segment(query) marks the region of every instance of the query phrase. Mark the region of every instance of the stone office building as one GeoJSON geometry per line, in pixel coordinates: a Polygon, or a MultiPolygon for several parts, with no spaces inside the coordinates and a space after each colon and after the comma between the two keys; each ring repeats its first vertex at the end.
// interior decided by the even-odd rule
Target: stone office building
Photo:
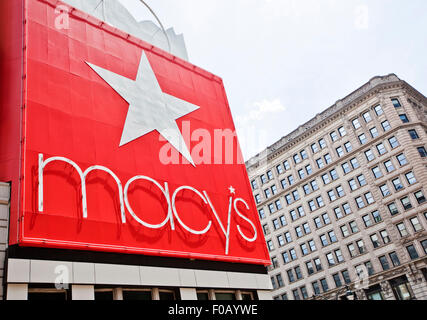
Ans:
{"type": "Polygon", "coordinates": [[[375,77],[355,91],[248,161],[247,166],[272,262],[269,273],[274,289],[273,298],[277,300],[322,299],[343,299],[347,297],[359,299],[427,299],[427,173],[426,142],[427,98],[395,75],[391,74],[383,77],[375,77]]]}

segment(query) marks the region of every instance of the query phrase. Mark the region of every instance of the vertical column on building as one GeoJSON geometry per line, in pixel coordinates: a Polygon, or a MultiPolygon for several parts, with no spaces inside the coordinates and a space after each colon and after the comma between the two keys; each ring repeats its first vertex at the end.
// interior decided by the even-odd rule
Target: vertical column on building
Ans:
{"type": "Polygon", "coordinates": [[[8,226],[9,210],[10,188],[9,184],[3,183],[0,182],[0,300],[2,300],[5,293],[4,292],[3,282],[5,271],[5,254],[8,243],[8,226]]]}

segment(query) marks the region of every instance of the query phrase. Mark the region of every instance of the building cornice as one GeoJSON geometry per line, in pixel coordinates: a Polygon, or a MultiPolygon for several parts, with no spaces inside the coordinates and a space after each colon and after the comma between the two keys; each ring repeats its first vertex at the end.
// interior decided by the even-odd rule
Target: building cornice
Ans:
{"type": "Polygon", "coordinates": [[[420,93],[404,81],[400,79],[394,74],[390,74],[386,76],[378,76],[373,78],[367,83],[344,98],[338,101],[333,105],[304,124],[299,127],[295,130],[247,161],[246,164],[248,170],[257,168],[261,163],[265,163],[274,159],[282,154],[287,150],[307,139],[315,132],[326,126],[337,118],[342,116],[350,110],[379,92],[387,89],[402,88],[411,93],[411,95],[417,98],[418,102],[425,103],[427,99],[420,93]]]}

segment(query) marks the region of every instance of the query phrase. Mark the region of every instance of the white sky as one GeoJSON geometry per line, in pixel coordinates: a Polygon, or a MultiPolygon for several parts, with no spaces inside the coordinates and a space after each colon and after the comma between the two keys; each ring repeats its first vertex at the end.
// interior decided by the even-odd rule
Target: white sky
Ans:
{"type": "MultiPolygon", "coordinates": [[[[376,76],[394,73],[427,96],[427,0],[228,0],[146,0],[159,17],[166,28],[173,27],[177,33],[183,33],[191,62],[223,78],[244,154],[246,160],[276,141],[376,76]]],[[[119,0],[140,20],[153,20],[148,11],[138,0],[119,0]]]]}

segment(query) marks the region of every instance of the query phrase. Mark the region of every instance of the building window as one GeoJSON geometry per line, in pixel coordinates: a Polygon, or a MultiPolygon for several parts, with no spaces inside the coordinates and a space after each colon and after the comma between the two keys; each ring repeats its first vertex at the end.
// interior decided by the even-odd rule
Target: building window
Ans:
{"type": "Polygon", "coordinates": [[[312,174],[313,170],[312,171],[311,165],[307,165],[305,168],[308,176],[309,175],[312,174]]]}
{"type": "Polygon", "coordinates": [[[400,178],[395,178],[397,179],[393,179],[392,182],[396,191],[398,191],[402,189],[403,189],[403,185],[400,180],[400,178]]]}
{"type": "Polygon", "coordinates": [[[330,190],[329,192],[328,190],[328,195],[331,202],[337,199],[335,195],[334,190],[330,190]]]}
{"type": "Polygon", "coordinates": [[[274,249],[274,245],[272,240],[269,240],[268,239],[267,244],[269,251],[273,251],[274,249]]]}
{"type": "Polygon", "coordinates": [[[381,144],[376,145],[377,150],[380,156],[386,153],[387,153],[387,149],[385,148],[383,143],[379,143],[381,144]]]}
{"type": "Polygon", "coordinates": [[[315,191],[319,189],[319,188],[317,184],[316,180],[314,180],[310,182],[310,184],[312,188],[313,191],[315,191]]]}
{"type": "Polygon", "coordinates": [[[378,105],[374,107],[374,110],[377,116],[379,116],[383,114],[384,113],[383,110],[380,105],[378,105]]]}
{"type": "Polygon", "coordinates": [[[351,228],[352,233],[357,233],[359,231],[357,225],[358,224],[354,221],[350,221],[352,222],[349,222],[350,230],[351,228]]]}
{"type": "Polygon", "coordinates": [[[295,278],[292,270],[288,270],[287,273],[288,279],[290,283],[293,283],[295,280],[295,278]]]}
{"type": "Polygon", "coordinates": [[[252,188],[253,190],[257,189],[257,184],[256,180],[252,180],[251,182],[252,188]]]}
{"type": "Polygon", "coordinates": [[[356,130],[359,129],[361,126],[359,120],[357,118],[353,120],[352,119],[352,124],[355,130],[356,128],[356,130]]]}
{"type": "Polygon", "coordinates": [[[361,187],[365,185],[366,185],[366,180],[363,174],[362,174],[358,176],[357,175],[357,179],[359,183],[359,184],[361,187]]]}
{"type": "Polygon", "coordinates": [[[323,176],[322,174],[322,178],[323,182],[325,185],[330,183],[331,181],[328,174],[324,174],[323,176]]]}
{"type": "Polygon", "coordinates": [[[398,257],[396,252],[392,251],[394,252],[389,253],[390,260],[391,260],[394,267],[396,267],[400,265],[400,261],[398,257]]]}
{"type": "Polygon", "coordinates": [[[417,181],[412,171],[407,173],[406,172],[405,176],[409,184],[411,185],[417,182],[417,181]]]}
{"type": "Polygon", "coordinates": [[[305,286],[304,286],[300,288],[301,293],[303,297],[303,299],[308,299],[308,294],[305,286]]]}
{"type": "Polygon", "coordinates": [[[372,168],[372,172],[375,178],[377,179],[383,176],[383,175],[380,168],[378,167],[380,166],[375,166],[377,167],[372,168]]]}
{"type": "Polygon", "coordinates": [[[350,187],[351,190],[353,191],[357,189],[358,187],[358,186],[355,180],[353,179],[352,179],[348,181],[348,183],[350,187]]]}
{"type": "Polygon", "coordinates": [[[401,167],[402,166],[403,166],[407,164],[408,163],[406,158],[404,154],[403,153],[401,154],[396,157],[401,167]]]}
{"type": "Polygon", "coordinates": [[[401,105],[398,99],[396,98],[395,98],[391,100],[395,108],[400,108],[401,106],[401,105]]]}
{"type": "Polygon", "coordinates": [[[393,149],[399,146],[399,143],[396,137],[392,136],[394,137],[389,138],[388,140],[391,147],[393,149]]]}
{"type": "Polygon", "coordinates": [[[294,289],[293,292],[294,300],[301,300],[298,289],[294,289]]]}
{"type": "Polygon", "coordinates": [[[384,166],[385,166],[387,172],[389,173],[395,170],[395,168],[391,160],[387,160],[389,161],[384,162],[384,166]]]}
{"type": "Polygon", "coordinates": [[[302,206],[301,206],[297,208],[297,210],[299,214],[300,218],[301,217],[305,216],[305,214],[304,210],[302,206]]]}
{"type": "Polygon", "coordinates": [[[291,168],[290,164],[288,160],[285,160],[283,163],[283,165],[285,169],[286,170],[290,170],[291,168]]]}
{"type": "Polygon", "coordinates": [[[334,266],[335,264],[335,262],[334,257],[332,253],[328,253],[326,256],[328,261],[329,266],[334,266]]]}
{"type": "Polygon", "coordinates": [[[338,156],[338,157],[342,157],[344,155],[344,151],[342,147],[341,146],[337,148],[336,147],[336,152],[338,156]]]}
{"type": "Polygon", "coordinates": [[[410,219],[410,221],[415,232],[418,232],[423,230],[422,226],[419,221],[418,217],[414,217],[410,219]]]}
{"type": "Polygon", "coordinates": [[[257,204],[260,204],[261,202],[261,197],[258,193],[256,196],[255,194],[255,199],[257,204]]]}
{"type": "Polygon", "coordinates": [[[313,252],[317,250],[314,240],[311,240],[308,242],[311,252],[313,252]]]}
{"type": "Polygon", "coordinates": [[[347,246],[348,250],[351,257],[355,257],[357,254],[354,244],[350,244],[348,245],[347,246]]]}
{"type": "Polygon", "coordinates": [[[337,219],[339,219],[343,217],[343,215],[340,207],[336,207],[335,209],[334,207],[334,212],[337,219]]]}
{"type": "Polygon", "coordinates": [[[356,204],[359,209],[365,207],[365,204],[362,197],[357,197],[356,199],[355,197],[356,204]]]}
{"type": "Polygon", "coordinates": [[[319,208],[324,206],[323,198],[320,196],[316,198],[316,202],[317,202],[319,208]]]}
{"type": "Polygon", "coordinates": [[[286,220],[284,215],[280,216],[279,218],[282,226],[286,226],[287,224],[286,220]]]}
{"type": "Polygon", "coordinates": [[[322,267],[321,262],[319,258],[316,258],[313,260],[317,271],[321,271],[322,269],[322,267]]]}
{"type": "Polygon", "coordinates": [[[264,184],[268,182],[267,178],[265,174],[263,174],[263,176],[262,174],[260,178],[262,183],[263,184],[264,184]]]}
{"type": "Polygon", "coordinates": [[[344,144],[344,146],[346,150],[347,153],[350,153],[352,150],[352,146],[350,142],[348,142],[344,144]]]}
{"type": "Polygon", "coordinates": [[[346,237],[350,235],[350,231],[349,233],[347,225],[344,225],[340,227],[342,235],[344,236],[342,237],[346,237]]]}
{"type": "Polygon", "coordinates": [[[409,198],[407,197],[405,197],[401,199],[400,200],[405,210],[408,210],[412,208],[412,205],[409,198]]]}
{"type": "Polygon", "coordinates": [[[389,121],[386,120],[381,123],[381,124],[384,131],[385,132],[390,130],[391,128],[389,121]]]}
{"type": "Polygon", "coordinates": [[[322,288],[323,292],[327,292],[329,289],[327,282],[325,278],[321,279],[320,281],[322,288]]]}
{"type": "Polygon", "coordinates": [[[382,221],[381,215],[380,214],[378,210],[375,211],[371,213],[374,219],[375,223],[378,223],[382,221]]]}
{"type": "Polygon", "coordinates": [[[338,127],[338,131],[341,137],[344,137],[347,133],[344,127],[340,127],[339,129],[338,127]]]}
{"type": "Polygon", "coordinates": [[[302,279],[303,277],[302,272],[301,274],[301,270],[299,266],[295,267],[294,269],[297,279],[302,279]]]}
{"type": "Polygon", "coordinates": [[[369,193],[364,194],[366,201],[368,205],[374,203],[375,201],[373,197],[371,192],[367,192],[369,193]]]}
{"type": "Polygon", "coordinates": [[[292,238],[290,232],[287,232],[283,235],[285,235],[286,242],[288,243],[292,242],[292,238]]]}
{"type": "Polygon", "coordinates": [[[294,162],[295,164],[299,164],[301,161],[301,160],[298,154],[295,154],[293,157],[294,162]]]}
{"type": "Polygon", "coordinates": [[[317,153],[319,150],[318,145],[315,143],[311,145],[311,148],[313,153],[317,153]]]}
{"type": "Polygon", "coordinates": [[[364,152],[365,154],[365,156],[368,162],[369,162],[375,159],[375,157],[372,151],[370,149],[364,152]]]}
{"type": "Polygon", "coordinates": [[[317,281],[312,283],[313,291],[315,295],[320,295],[321,293],[319,285],[317,281]]]}
{"type": "Polygon", "coordinates": [[[417,130],[410,130],[408,131],[410,136],[412,140],[416,140],[419,139],[419,136],[417,132],[415,131],[417,130]]]}
{"type": "Polygon", "coordinates": [[[266,189],[265,191],[264,189],[265,196],[267,199],[271,197],[271,193],[270,189],[266,189]]]}
{"type": "Polygon", "coordinates": [[[306,151],[304,150],[303,149],[300,153],[302,160],[304,160],[308,158],[308,155],[306,151]]]}
{"type": "Polygon", "coordinates": [[[320,239],[323,247],[327,246],[329,244],[327,238],[325,234],[324,234],[320,236],[320,239]]]}
{"type": "Polygon", "coordinates": [[[320,169],[321,168],[324,166],[323,160],[324,159],[320,158],[316,160],[317,167],[320,169]]]}
{"type": "Polygon", "coordinates": [[[371,120],[372,122],[372,120],[371,116],[369,112],[367,112],[363,114],[363,117],[366,123],[369,123],[371,120]]]}
{"type": "Polygon", "coordinates": [[[351,281],[348,270],[343,270],[341,273],[343,277],[345,283],[347,284],[351,283],[351,281]]]}
{"type": "Polygon", "coordinates": [[[378,131],[376,127],[374,127],[369,130],[370,134],[373,139],[379,136],[379,135],[378,131]]]}
{"type": "Polygon", "coordinates": [[[329,153],[328,153],[324,155],[324,157],[326,164],[328,164],[332,163],[332,158],[329,153]]]}
{"type": "Polygon", "coordinates": [[[356,242],[358,249],[360,254],[362,254],[366,252],[366,248],[363,240],[360,240],[356,242]]]}
{"type": "Polygon", "coordinates": [[[263,228],[264,235],[268,235],[270,232],[269,233],[269,228],[267,224],[265,224],[262,226],[263,228]]]}
{"type": "Polygon", "coordinates": [[[353,169],[357,169],[359,166],[359,164],[356,158],[354,158],[350,160],[351,166],[352,164],[353,169]]]}
{"type": "Polygon", "coordinates": [[[291,254],[291,259],[294,260],[298,259],[297,258],[296,252],[294,248],[293,248],[289,250],[290,256],[291,254]]]}
{"type": "Polygon", "coordinates": [[[307,195],[311,193],[311,190],[308,184],[307,184],[303,186],[304,194],[307,195]]]}
{"type": "Polygon", "coordinates": [[[425,254],[427,255],[427,240],[424,240],[420,242],[423,248],[425,254]]]}
{"type": "Polygon", "coordinates": [[[388,208],[390,213],[392,216],[398,214],[399,212],[395,203],[394,202],[389,204],[388,203],[388,208]]]}
{"type": "Polygon", "coordinates": [[[311,261],[307,261],[309,262],[306,262],[306,266],[308,275],[310,275],[314,273],[314,270],[313,265],[311,261]]]}
{"type": "Polygon", "coordinates": [[[273,226],[275,231],[276,230],[280,228],[280,225],[278,219],[274,219],[273,222],[273,226]]]}
{"type": "Polygon", "coordinates": [[[370,238],[374,248],[376,248],[380,246],[380,244],[379,239],[377,234],[373,234],[369,236],[371,237],[370,238]]]}
{"type": "Polygon", "coordinates": [[[348,203],[344,203],[342,206],[345,213],[347,215],[351,213],[352,213],[350,205],[348,203]]]}
{"type": "Polygon", "coordinates": [[[389,264],[386,256],[382,256],[378,258],[380,259],[379,260],[381,264],[383,270],[385,271],[389,269],[390,269],[390,265],[389,264]]]}
{"type": "Polygon", "coordinates": [[[259,212],[260,219],[264,219],[266,217],[265,214],[264,209],[260,209],[259,212]]]}
{"type": "Polygon", "coordinates": [[[360,144],[363,145],[367,143],[367,138],[365,134],[364,133],[358,136],[360,144]]]}
{"type": "Polygon", "coordinates": [[[304,223],[306,224],[303,224],[303,228],[306,235],[307,234],[311,233],[311,231],[308,223],[304,223]]]}
{"type": "Polygon", "coordinates": [[[303,169],[299,169],[301,170],[298,170],[298,174],[300,179],[304,179],[305,175],[305,173],[303,169]]]}
{"type": "Polygon", "coordinates": [[[427,152],[425,148],[426,147],[418,147],[417,149],[421,157],[423,158],[427,157],[427,152]]]}
{"type": "Polygon", "coordinates": [[[271,188],[272,194],[275,195],[278,193],[276,185],[273,185],[271,188]]]}
{"type": "Polygon", "coordinates": [[[303,236],[303,232],[302,231],[301,226],[299,226],[295,228],[295,232],[298,238],[302,237],[303,236]]]}
{"type": "Polygon", "coordinates": [[[277,235],[277,240],[280,247],[284,246],[285,245],[285,241],[284,240],[283,235],[279,235],[278,237],[277,235]]]}
{"type": "Polygon", "coordinates": [[[390,242],[391,241],[389,235],[388,237],[388,232],[386,230],[382,230],[381,232],[380,230],[380,234],[384,244],[386,244],[390,242]]]}
{"type": "Polygon", "coordinates": [[[419,205],[420,204],[425,203],[426,199],[422,191],[421,190],[417,192],[414,195],[419,205]]]}
{"type": "Polygon", "coordinates": [[[401,237],[405,237],[408,236],[408,233],[405,225],[404,222],[400,222],[402,223],[398,223],[396,226],[398,230],[401,237]]]}
{"type": "Polygon", "coordinates": [[[330,133],[331,141],[334,142],[338,140],[338,136],[336,132],[334,131],[330,133]]]}
{"type": "Polygon", "coordinates": [[[329,232],[328,233],[329,238],[331,242],[332,243],[337,242],[337,239],[333,230],[329,232]]]}
{"type": "Polygon", "coordinates": [[[403,124],[404,123],[409,123],[409,120],[406,114],[400,114],[399,117],[403,124]]]}
{"type": "Polygon", "coordinates": [[[343,170],[344,174],[346,174],[350,172],[351,172],[350,166],[349,166],[347,162],[345,163],[344,163],[341,165],[343,170]]]}
{"type": "Polygon", "coordinates": [[[411,260],[415,260],[415,259],[419,258],[419,256],[414,245],[410,245],[406,247],[408,253],[411,259],[411,260]]]}
{"type": "Polygon", "coordinates": [[[337,272],[336,274],[333,274],[333,278],[336,286],[338,288],[342,286],[342,282],[341,281],[340,276],[337,272]]]}
{"type": "Polygon", "coordinates": [[[276,166],[276,170],[279,175],[283,173],[284,172],[283,168],[280,164],[276,166]]]}
{"type": "Polygon", "coordinates": [[[289,176],[288,177],[288,181],[290,186],[294,184],[294,179],[292,175],[291,175],[289,176]]]}
{"type": "Polygon", "coordinates": [[[364,222],[366,228],[367,226],[367,228],[373,225],[373,223],[370,217],[370,215],[364,215],[362,218],[364,222]]]}
{"type": "Polygon", "coordinates": [[[390,192],[388,187],[387,184],[383,184],[385,185],[380,186],[380,190],[383,196],[384,197],[385,197],[391,194],[391,192],[390,192]]]}

